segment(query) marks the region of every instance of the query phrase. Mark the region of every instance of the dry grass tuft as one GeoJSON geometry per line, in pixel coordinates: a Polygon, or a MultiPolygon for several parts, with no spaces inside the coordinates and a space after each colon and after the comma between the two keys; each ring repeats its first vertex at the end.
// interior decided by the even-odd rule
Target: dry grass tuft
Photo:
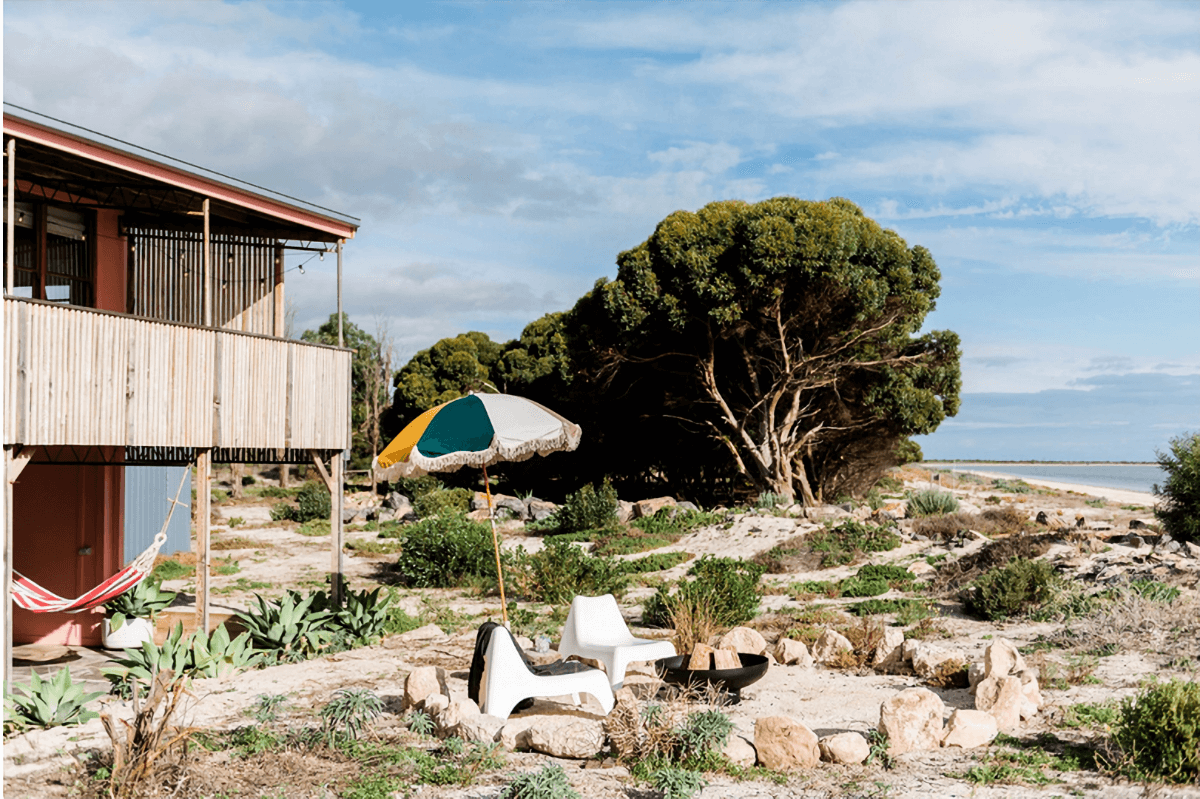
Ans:
{"type": "Polygon", "coordinates": [[[155,672],[148,692],[144,697],[136,680],[132,691],[133,723],[101,714],[101,721],[113,745],[113,760],[110,775],[109,793],[111,797],[131,797],[147,795],[149,786],[169,781],[175,783],[175,794],[187,780],[186,744],[192,732],[172,725],[172,721],[186,692],[184,681],[169,670],[155,672]]]}
{"type": "Polygon", "coordinates": [[[940,567],[931,587],[933,592],[942,594],[955,593],[989,570],[1006,565],[1019,558],[1033,560],[1045,553],[1059,536],[1055,534],[1032,535],[1018,534],[986,545],[978,551],[940,567]]]}

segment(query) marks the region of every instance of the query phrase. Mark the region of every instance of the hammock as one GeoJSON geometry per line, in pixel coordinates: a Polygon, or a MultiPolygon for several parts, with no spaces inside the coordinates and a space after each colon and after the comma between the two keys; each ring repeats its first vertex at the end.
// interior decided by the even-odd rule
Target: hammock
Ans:
{"type": "Polygon", "coordinates": [[[15,570],[13,572],[12,599],[21,608],[37,613],[56,612],[78,613],[98,606],[130,590],[144,579],[152,570],[156,556],[167,538],[166,531],[176,505],[188,506],[177,499],[189,474],[185,471],[162,528],[148,548],[122,569],[88,592],[74,599],[63,598],[46,589],[15,570]]]}

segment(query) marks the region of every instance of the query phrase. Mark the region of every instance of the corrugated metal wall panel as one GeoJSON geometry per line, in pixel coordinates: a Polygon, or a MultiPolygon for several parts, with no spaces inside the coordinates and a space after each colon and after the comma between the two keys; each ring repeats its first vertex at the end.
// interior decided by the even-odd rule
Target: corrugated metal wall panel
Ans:
{"type": "MultiPolygon", "coordinates": [[[[148,547],[161,528],[173,498],[185,471],[189,474],[180,495],[180,501],[191,504],[191,476],[189,467],[125,467],[125,514],[123,559],[126,564],[148,547]]],[[[165,555],[191,551],[191,520],[190,507],[176,507],[167,532],[167,541],[159,553],[165,555]]]]}

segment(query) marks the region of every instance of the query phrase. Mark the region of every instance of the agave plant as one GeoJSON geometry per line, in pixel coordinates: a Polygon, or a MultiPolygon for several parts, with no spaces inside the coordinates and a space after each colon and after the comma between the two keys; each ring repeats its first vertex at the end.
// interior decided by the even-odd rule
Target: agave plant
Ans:
{"type": "Polygon", "coordinates": [[[390,593],[380,598],[381,588],[371,592],[363,591],[346,591],[344,606],[338,609],[334,617],[335,622],[349,637],[362,644],[371,644],[383,636],[385,626],[388,620],[388,608],[392,599],[390,593]]]}
{"type": "Polygon", "coordinates": [[[138,618],[151,619],[174,602],[176,596],[175,592],[162,591],[159,586],[147,580],[143,580],[131,589],[104,603],[105,608],[112,631],[120,630],[127,618],[138,618]]]}
{"type": "Polygon", "coordinates": [[[209,638],[196,631],[191,640],[191,666],[193,675],[204,678],[217,677],[229,672],[242,670],[254,666],[262,658],[262,653],[255,650],[248,633],[244,632],[231,640],[224,625],[219,625],[209,638]]]}
{"type": "Polygon", "coordinates": [[[143,642],[140,648],[125,648],[124,657],[115,659],[115,666],[108,666],[101,669],[102,674],[112,683],[114,692],[128,697],[131,677],[149,685],[155,672],[169,670],[178,675],[188,674],[191,661],[190,638],[184,639],[182,624],[177,624],[160,646],[150,641],[143,642]]]}
{"type": "Polygon", "coordinates": [[[51,678],[44,680],[34,671],[31,675],[31,687],[27,689],[21,686],[16,686],[25,696],[10,694],[6,696],[6,712],[5,725],[20,728],[35,726],[46,728],[64,725],[82,724],[100,715],[83,707],[86,703],[102,695],[102,692],[84,693],[84,686],[73,682],[69,673],[69,667],[65,667],[51,678]]]}
{"type": "Polygon", "coordinates": [[[245,612],[237,612],[237,617],[241,620],[256,648],[268,651],[306,655],[317,652],[333,638],[329,623],[333,615],[330,611],[313,607],[324,595],[320,592],[304,597],[297,591],[289,591],[277,604],[255,595],[257,605],[245,612]]]}

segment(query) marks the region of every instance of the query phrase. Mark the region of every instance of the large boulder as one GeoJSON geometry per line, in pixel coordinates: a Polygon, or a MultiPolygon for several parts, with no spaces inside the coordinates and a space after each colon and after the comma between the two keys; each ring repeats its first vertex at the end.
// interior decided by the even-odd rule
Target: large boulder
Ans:
{"type": "Polygon", "coordinates": [[[826,628],[813,646],[812,655],[817,662],[826,663],[838,660],[842,655],[853,651],[853,646],[847,638],[831,628],[826,628]]]}
{"type": "Polygon", "coordinates": [[[1014,644],[1006,639],[1001,638],[995,640],[987,646],[984,656],[984,677],[1004,677],[1024,670],[1026,666],[1022,657],[1014,644]]]}
{"type": "Polygon", "coordinates": [[[950,716],[945,737],[942,742],[945,747],[957,746],[963,748],[973,748],[990,743],[998,735],[998,726],[995,718],[988,711],[956,709],[950,716]]]}
{"type": "Polygon", "coordinates": [[[551,515],[557,510],[558,506],[551,502],[545,501],[535,498],[531,498],[527,503],[528,518],[535,521],[539,521],[551,515]]]}
{"type": "Polygon", "coordinates": [[[403,703],[405,709],[415,708],[423,709],[428,698],[433,695],[440,694],[449,697],[446,673],[443,668],[432,666],[416,667],[410,672],[405,681],[403,703]]]}
{"type": "Polygon", "coordinates": [[[652,516],[663,508],[677,505],[675,498],[668,496],[655,498],[642,500],[634,503],[634,518],[644,518],[652,516]]]}
{"type": "Polygon", "coordinates": [[[878,729],[887,737],[889,744],[888,753],[894,756],[917,750],[930,750],[939,748],[944,735],[943,718],[945,710],[944,704],[938,695],[925,688],[909,688],[884,701],[881,705],[878,729]]]}
{"type": "Polygon", "coordinates": [[[718,649],[734,649],[737,653],[757,655],[765,653],[767,648],[767,642],[759,632],[751,628],[740,626],[732,629],[723,635],[720,639],[717,646],[718,649]]]}
{"type": "Polygon", "coordinates": [[[784,665],[797,665],[807,668],[812,666],[814,661],[806,645],[802,642],[787,638],[779,638],[774,650],[774,656],[777,662],[784,665]]]}
{"type": "Polygon", "coordinates": [[[819,742],[816,735],[801,722],[784,716],[772,716],[758,719],[755,724],[754,745],[758,755],[758,762],[766,768],[778,771],[789,771],[816,767],[820,760],[819,742]]]}
{"type": "Polygon", "coordinates": [[[824,737],[819,740],[819,748],[822,761],[846,765],[857,765],[863,763],[870,754],[870,747],[865,737],[856,732],[847,732],[824,737]]]}
{"type": "Polygon", "coordinates": [[[966,657],[960,652],[943,648],[927,642],[922,642],[913,653],[912,662],[913,668],[917,675],[926,679],[945,676],[952,672],[960,671],[966,664],[966,657]]]}
{"type": "Polygon", "coordinates": [[[889,626],[884,629],[883,636],[876,646],[872,660],[872,665],[877,668],[884,668],[901,662],[904,642],[903,629],[889,626]]]}
{"type": "Polygon", "coordinates": [[[604,745],[605,735],[602,720],[573,717],[560,717],[548,716],[540,719],[529,728],[527,740],[529,748],[555,757],[582,759],[590,758],[599,752],[604,745]]]}

